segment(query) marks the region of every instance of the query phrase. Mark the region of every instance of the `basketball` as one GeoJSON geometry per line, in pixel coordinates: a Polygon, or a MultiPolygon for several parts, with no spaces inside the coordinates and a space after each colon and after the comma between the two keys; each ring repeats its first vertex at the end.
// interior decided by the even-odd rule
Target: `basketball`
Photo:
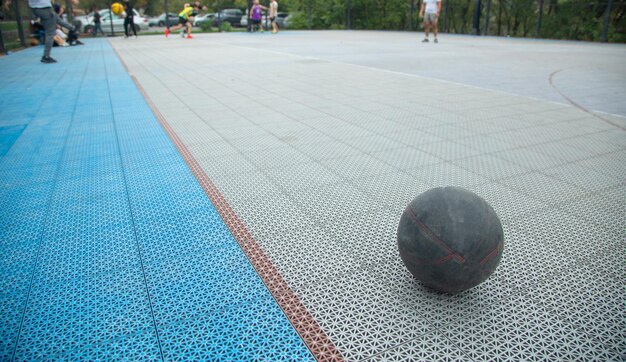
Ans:
{"type": "Polygon", "coordinates": [[[502,256],[504,244],[501,222],[490,205],[476,194],[458,187],[440,187],[429,190],[418,196],[410,203],[402,215],[397,233],[397,237],[400,256],[408,270],[427,287],[452,294],[459,293],[478,285],[488,278],[496,268],[502,256]]]}
{"type": "Polygon", "coordinates": [[[111,7],[111,10],[115,15],[119,15],[123,13],[124,9],[123,5],[119,3],[113,3],[111,7]]]}

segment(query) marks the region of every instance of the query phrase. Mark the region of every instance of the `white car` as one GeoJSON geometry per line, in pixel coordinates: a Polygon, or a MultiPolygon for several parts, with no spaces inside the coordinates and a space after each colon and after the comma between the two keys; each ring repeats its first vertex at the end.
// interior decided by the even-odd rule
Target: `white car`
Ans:
{"type": "MultiPolygon", "coordinates": [[[[116,33],[124,32],[124,14],[118,15],[112,14],[108,7],[107,9],[98,10],[101,16],[101,27],[105,33],[111,33],[111,21],[110,16],[112,15],[113,31],[116,33]]],[[[143,17],[133,8],[135,29],[137,32],[144,31],[149,29],[147,18],[143,17]]],[[[93,17],[93,13],[91,13],[84,17],[84,21],[80,18],[83,33],[92,33],[94,28],[93,17]]]]}
{"type": "Polygon", "coordinates": [[[203,23],[207,23],[212,24],[213,20],[216,16],[216,14],[214,13],[208,13],[204,14],[198,15],[194,18],[193,26],[199,27],[203,23]]]}

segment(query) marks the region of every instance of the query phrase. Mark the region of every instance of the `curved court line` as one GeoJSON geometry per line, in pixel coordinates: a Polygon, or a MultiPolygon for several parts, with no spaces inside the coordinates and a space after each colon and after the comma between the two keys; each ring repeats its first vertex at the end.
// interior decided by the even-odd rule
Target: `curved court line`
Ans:
{"type": "Polygon", "coordinates": [[[622,130],[626,131],[626,128],[596,114],[596,112],[591,111],[580,105],[564,94],[554,83],[554,76],[563,70],[562,68],[551,73],[548,80],[552,88],[560,95],[569,103],[575,107],[603,121],[622,130]]]}
{"type": "Polygon", "coordinates": [[[114,51],[164,130],[176,147],[180,154],[210,200],[251,264],[290,322],[317,361],[343,361],[344,359],[341,353],[315,320],[304,304],[290,287],[242,221],[187,148],[152,101],[135,76],[130,73],[129,69],[115,47],[114,51]]]}
{"type": "MultiPolygon", "coordinates": [[[[422,75],[407,73],[358,64],[343,62],[311,56],[290,53],[246,46],[229,44],[217,41],[210,41],[210,42],[225,46],[258,51],[262,51],[287,56],[322,61],[335,64],[339,64],[379,71],[391,74],[399,75],[422,79],[426,79],[454,85],[462,86],[506,95],[519,97],[537,101],[550,103],[562,106],[576,106],[572,104],[538,98],[526,95],[519,94],[496,89],[487,88],[479,86],[441,79],[422,75]]],[[[591,110],[585,110],[581,108],[581,110],[594,115],[601,114],[622,118],[626,118],[626,115],[615,114],[603,111],[591,110]]],[[[564,97],[560,92],[559,94],[564,97]]]]}

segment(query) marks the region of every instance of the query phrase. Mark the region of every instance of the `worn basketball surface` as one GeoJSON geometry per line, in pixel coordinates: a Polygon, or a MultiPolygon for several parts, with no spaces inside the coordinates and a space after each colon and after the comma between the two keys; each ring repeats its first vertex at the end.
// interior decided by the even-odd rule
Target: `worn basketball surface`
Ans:
{"type": "Polygon", "coordinates": [[[397,236],[400,255],[405,265],[414,276],[428,287],[448,293],[458,293],[476,286],[489,277],[498,265],[503,251],[503,230],[499,219],[490,205],[484,200],[470,191],[457,187],[439,187],[427,191],[415,198],[404,211],[399,224],[397,236]]]}

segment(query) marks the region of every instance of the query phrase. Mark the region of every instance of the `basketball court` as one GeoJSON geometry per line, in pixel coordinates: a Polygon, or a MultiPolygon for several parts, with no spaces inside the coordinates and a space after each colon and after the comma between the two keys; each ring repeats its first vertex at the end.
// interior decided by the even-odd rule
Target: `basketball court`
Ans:
{"type": "Polygon", "coordinates": [[[137,39],[85,39],[85,46],[52,50],[57,64],[40,64],[42,48],[31,48],[0,59],[0,354],[3,360],[294,360],[401,361],[582,360],[621,361],[626,355],[626,106],[626,45],[442,35],[439,44],[422,44],[417,33],[349,31],[284,32],[277,35],[238,33],[194,34],[194,39],[142,35],[137,39]],[[437,186],[461,186],[488,200],[502,221],[505,234],[504,256],[494,274],[481,286],[453,296],[429,290],[412,278],[397,254],[396,232],[401,213],[414,197],[437,186]]]}

